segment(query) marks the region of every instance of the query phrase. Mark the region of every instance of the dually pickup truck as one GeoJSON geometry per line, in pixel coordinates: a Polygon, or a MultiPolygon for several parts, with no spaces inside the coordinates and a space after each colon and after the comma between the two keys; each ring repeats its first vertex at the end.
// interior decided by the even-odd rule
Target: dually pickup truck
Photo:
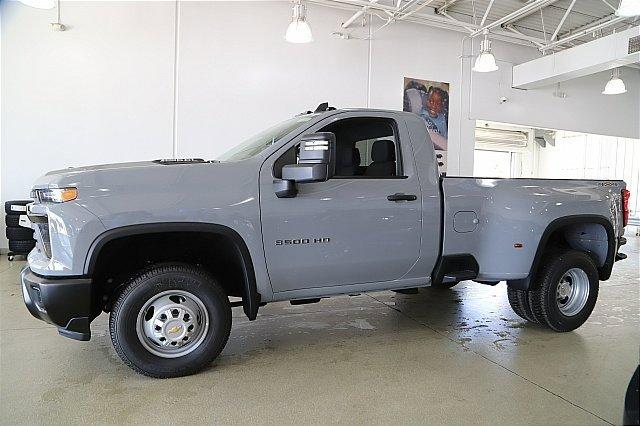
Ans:
{"type": "Polygon", "coordinates": [[[446,288],[465,280],[491,285],[506,280],[508,300],[516,313],[526,320],[560,332],[574,330],[585,322],[596,304],[600,280],[608,280],[615,261],[626,257],[617,251],[625,242],[623,234],[627,219],[629,194],[623,181],[515,179],[440,176],[436,156],[424,120],[410,113],[367,109],[339,110],[324,107],[289,119],[253,137],[215,160],[177,159],[71,168],[47,173],[33,187],[28,212],[37,242],[21,275],[24,302],[33,316],[57,326],[60,334],[78,340],[90,340],[90,323],[102,312],[110,312],[110,336],[120,359],[139,373],[160,378],[188,375],[202,369],[221,353],[231,332],[231,306],[242,306],[250,321],[256,319],[259,307],[270,302],[310,303],[334,295],[435,286],[446,288]]]}

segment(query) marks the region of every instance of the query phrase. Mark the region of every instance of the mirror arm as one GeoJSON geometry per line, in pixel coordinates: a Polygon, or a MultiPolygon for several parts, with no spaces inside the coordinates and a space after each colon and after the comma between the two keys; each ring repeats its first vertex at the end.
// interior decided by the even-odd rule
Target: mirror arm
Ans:
{"type": "Polygon", "coordinates": [[[285,179],[274,179],[273,181],[274,189],[275,193],[278,198],[293,198],[297,196],[298,191],[295,180],[285,179]]]}

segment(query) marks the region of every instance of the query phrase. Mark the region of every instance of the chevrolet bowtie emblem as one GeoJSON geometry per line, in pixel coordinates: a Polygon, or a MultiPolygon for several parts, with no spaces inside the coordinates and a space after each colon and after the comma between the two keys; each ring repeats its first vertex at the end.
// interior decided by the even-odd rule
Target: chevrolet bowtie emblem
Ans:
{"type": "Polygon", "coordinates": [[[176,325],[168,330],[168,333],[173,334],[180,332],[180,331],[182,327],[178,325],[176,325]]]}

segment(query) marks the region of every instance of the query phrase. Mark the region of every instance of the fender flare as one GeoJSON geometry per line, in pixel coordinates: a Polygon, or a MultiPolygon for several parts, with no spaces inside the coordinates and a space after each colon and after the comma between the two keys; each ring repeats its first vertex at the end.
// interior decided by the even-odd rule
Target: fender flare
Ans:
{"type": "Polygon", "coordinates": [[[614,229],[610,220],[603,216],[599,215],[572,215],[555,219],[547,225],[538,244],[529,274],[526,278],[515,280],[508,280],[506,284],[510,287],[523,290],[529,290],[534,273],[538,270],[543,255],[547,244],[552,234],[559,229],[565,226],[583,223],[594,223],[602,225],[607,233],[608,245],[607,256],[603,265],[597,269],[601,280],[606,280],[610,277],[615,258],[616,250],[616,239],[614,229]]]}
{"type": "Polygon", "coordinates": [[[223,225],[197,222],[161,222],[145,224],[131,225],[111,229],[99,235],[92,243],[87,253],[84,264],[84,275],[89,276],[93,273],[98,258],[103,247],[111,241],[121,238],[131,236],[155,233],[178,232],[189,232],[208,233],[222,235],[230,239],[236,249],[242,265],[244,280],[244,286],[243,309],[249,320],[255,320],[260,302],[260,296],[258,292],[253,264],[249,250],[243,238],[233,229],[223,225]]]}

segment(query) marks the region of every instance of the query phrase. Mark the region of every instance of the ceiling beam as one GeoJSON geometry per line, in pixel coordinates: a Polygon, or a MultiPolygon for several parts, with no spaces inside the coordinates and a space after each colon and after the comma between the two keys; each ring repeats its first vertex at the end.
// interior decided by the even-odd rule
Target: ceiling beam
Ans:
{"type": "MultiPolygon", "coordinates": [[[[343,23],[342,22],[341,28],[346,29],[365,13],[369,7],[370,6],[365,6],[364,5],[362,9],[358,11],[343,23]]],[[[369,0],[371,4],[377,3],[379,1],[377,0],[369,0]]]]}
{"type": "Polygon", "coordinates": [[[494,1],[495,0],[490,0],[490,1],[486,9],[480,24],[480,26],[484,26],[489,13],[493,5],[494,1]]]}
{"type": "Polygon", "coordinates": [[[511,24],[513,24],[534,14],[534,13],[538,13],[541,8],[552,5],[553,4],[560,0],[553,0],[541,6],[536,8],[532,8],[532,9],[525,13],[524,13],[516,18],[501,25],[503,26],[511,24]]]}
{"type": "Polygon", "coordinates": [[[449,8],[459,1],[460,0],[448,0],[450,1],[445,1],[445,3],[440,7],[436,9],[436,13],[438,14],[442,14],[447,11],[448,7],[449,8]]]}
{"type": "Polygon", "coordinates": [[[615,12],[617,11],[617,7],[616,7],[611,4],[606,0],[602,0],[602,2],[606,4],[609,7],[615,12]]]}
{"type": "Polygon", "coordinates": [[[400,20],[405,19],[411,15],[430,5],[434,0],[425,0],[424,2],[412,10],[406,13],[399,17],[400,20]]]}
{"type": "Polygon", "coordinates": [[[500,26],[505,25],[514,21],[526,14],[538,9],[558,0],[534,0],[521,8],[490,23],[483,26],[474,32],[469,36],[474,37],[484,32],[500,26]]]}
{"type": "Polygon", "coordinates": [[[574,6],[576,2],[576,0],[572,0],[572,1],[566,10],[565,13],[562,18],[555,30],[550,40],[555,40],[560,30],[564,24],[564,23],[574,6]]]}
{"type": "Polygon", "coordinates": [[[612,19],[616,15],[611,14],[598,19],[597,19],[582,26],[577,28],[571,29],[563,33],[559,34],[559,38],[561,39],[574,34],[592,26],[598,25],[602,23],[607,22],[612,19]]]}
{"type": "MultiPolygon", "coordinates": [[[[427,25],[433,27],[451,30],[464,33],[468,35],[471,31],[477,30],[480,26],[460,21],[453,18],[449,19],[444,16],[425,13],[416,13],[408,17],[403,21],[427,25]]],[[[355,11],[359,10],[364,6],[369,6],[371,11],[379,11],[387,14],[397,10],[395,6],[389,6],[385,4],[377,3],[372,4],[371,2],[362,0],[307,0],[307,2],[324,6],[346,10],[355,11]]],[[[526,45],[530,46],[535,43],[544,44],[545,40],[522,34],[511,33],[500,29],[492,32],[494,39],[521,45],[526,45]]]]}
{"type": "Polygon", "coordinates": [[[451,21],[457,23],[455,24],[460,25],[464,27],[469,33],[474,31],[475,27],[471,24],[457,19],[448,14],[445,10],[444,12],[441,12],[443,16],[447,18],[451,21]]]}
{"type": "MultiPolygon", "coordinates": [[[[505,27],[505,29],[519,35],[526,35],[520,31],[512,26],[513,25],[509,25],[505,27]]],[[[543,46],[544,44],[540,42],[531,40],[533,41],[530,41],[537,46],[539,48],[543,46]]]]}
{"type": "Polygon", "coordinates": [[[618,17],[614,15],[610,15],[609,19],[605,21],[595,25],[583,27],[571,33],[572,34],[555,41],[548,43],[539,49],[543,52],[552,49],[562,44],[564,44],[594,32],[598,31],[616,24],[623,21],[628,18],[622,17],[618,17]]]}

